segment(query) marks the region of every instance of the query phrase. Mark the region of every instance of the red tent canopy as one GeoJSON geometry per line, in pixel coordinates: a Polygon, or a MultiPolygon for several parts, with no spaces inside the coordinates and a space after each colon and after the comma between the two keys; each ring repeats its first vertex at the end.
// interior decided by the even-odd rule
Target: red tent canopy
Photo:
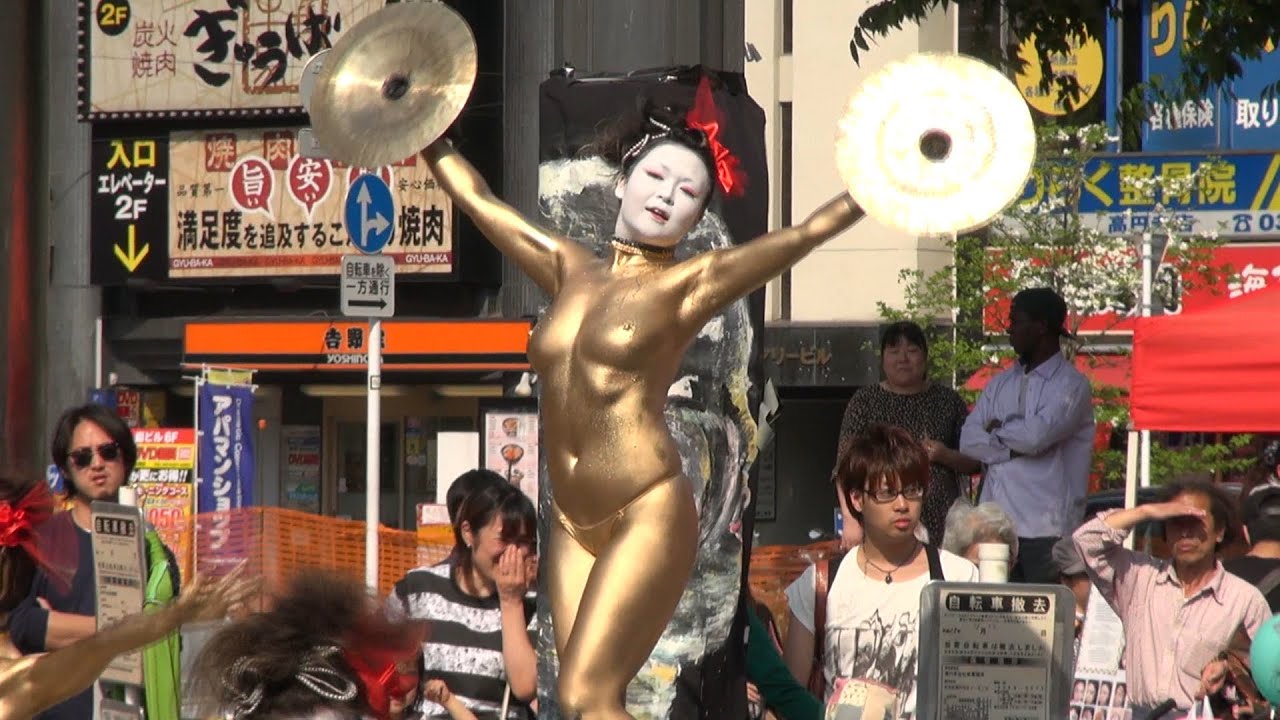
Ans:
{"type": "Polygon", "coordinates": [[[1133,370],[1130,403],[1133,421],[1139,429],[1202,432],[1271,432],[1280,429],[1280,344],[1275,336],[1280,329],[1280,287],[1253,292],[1241,298],[1218,303],[1202,311],[1182,315],[1139,319],[1133,335],[1133,370]]]}

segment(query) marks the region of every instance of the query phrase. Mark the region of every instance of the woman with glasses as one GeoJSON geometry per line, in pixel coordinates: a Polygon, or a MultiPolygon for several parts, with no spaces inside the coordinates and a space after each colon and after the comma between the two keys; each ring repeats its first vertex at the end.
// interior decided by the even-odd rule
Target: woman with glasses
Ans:
{"type": "Polygon", "coordinates": [[[816,566],[811,566],[786,590],[792,616],[785,648],[786,663],[798,680],[809,678],[818,659],[825,679],[825,696],[830,696],[838,679],[845,678],[886,686],[897,693],[895,717],[906,718],[914,714],[920,591],[931,578],[959,581],[977,581],[977,568],[965,559],[922,543],[916,533],[930,480],[930,459],[923,445],[905,429],[874,424],[850,440],[836,468],[836,485],[863,524],[863,540],[838,561],[830,563],[826,598],[815,597],[816,566]],[[822,626],[816,626],[815,617],[825,618],[822,626]],[[815,612],[816,604],[823,603],[823,612],[815,612]]]}

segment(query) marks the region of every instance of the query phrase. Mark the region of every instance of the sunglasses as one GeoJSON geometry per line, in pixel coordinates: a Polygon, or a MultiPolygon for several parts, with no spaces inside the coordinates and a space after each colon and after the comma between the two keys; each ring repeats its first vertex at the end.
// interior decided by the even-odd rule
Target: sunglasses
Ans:
{"type": "Polygon", "coordinates": [[[114,441],[93,447],[85,447],[71,451],[68,456],[73,464],[77,469],[85,469],[92,464],[95,453],[105,462],[111,462],[117,460],[120,456],[120,445],[114,441]]]}

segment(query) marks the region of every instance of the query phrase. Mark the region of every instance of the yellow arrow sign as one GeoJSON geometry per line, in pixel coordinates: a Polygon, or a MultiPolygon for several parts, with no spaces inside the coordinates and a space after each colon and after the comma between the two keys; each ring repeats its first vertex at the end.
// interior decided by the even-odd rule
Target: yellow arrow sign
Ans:
{"type": "Polygon", "coordinates": [[[136,226],[131,223],[128,227],[128,248],[127,252],[118,245],[113,246],[114,254],[131,274],[149,254],[149,244],[144,244],[139,252],[136,246],[136,226]]]}

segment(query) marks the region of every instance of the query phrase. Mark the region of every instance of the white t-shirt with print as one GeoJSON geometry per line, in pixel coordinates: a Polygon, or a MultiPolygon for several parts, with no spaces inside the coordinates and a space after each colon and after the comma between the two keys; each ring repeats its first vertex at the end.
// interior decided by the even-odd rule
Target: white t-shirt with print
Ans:
{"type": "MultiPolygon", "coordinates": [[[[909,717],[914,713],[920,602],[921,591],[930,580],[928,571],[911,580],[890,583],[867,577],[860,567],[860,547],[855,547],[842,559],[834,578],[830,578],[824,635],[823,663],[826,682],[824,701],[831,695],[835,678],[863,678],[898,690],[900,717],[909,717]]],[[[790,609],[800,623],[812,633],[814,626],[815,568],[812,564],[786,591],[790,609]]],[[[966,559],[940,549],[942,571],[946,581],[978,582],[978,569],[966,559]]]]}

